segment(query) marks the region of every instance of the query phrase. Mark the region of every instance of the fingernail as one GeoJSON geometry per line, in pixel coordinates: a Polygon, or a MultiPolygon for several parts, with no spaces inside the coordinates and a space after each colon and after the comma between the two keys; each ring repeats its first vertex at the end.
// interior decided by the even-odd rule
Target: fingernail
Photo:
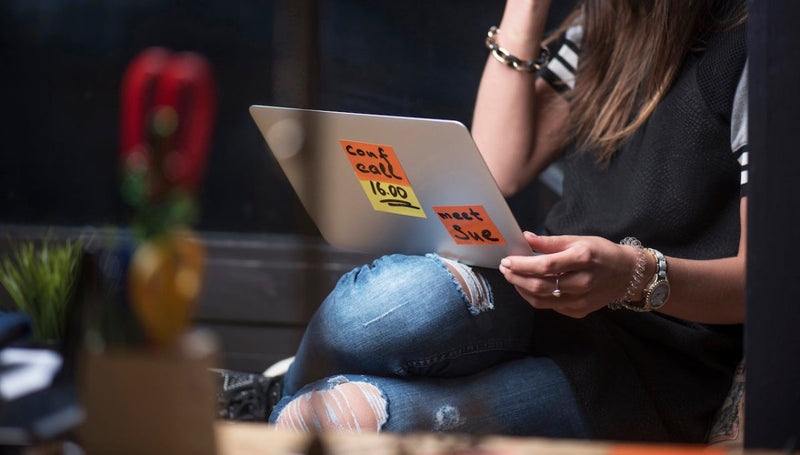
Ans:
{"type": "Polygon", "coordinates": [[[507,258],[503,258],[500,263],[500,265],[504,267],[509,268],[511,264],[511,261],[507,258]]]}
{"type": "Polygon", "coordinates": [[[524,231],[524,236],[529,237],[536,237],[538,236],[534,233],[530,231],[524,231]]]}

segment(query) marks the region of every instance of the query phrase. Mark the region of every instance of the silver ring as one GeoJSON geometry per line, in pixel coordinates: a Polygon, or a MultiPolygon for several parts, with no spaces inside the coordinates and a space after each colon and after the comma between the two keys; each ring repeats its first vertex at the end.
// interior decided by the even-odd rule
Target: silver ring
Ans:
{"type": "Polygon", "coordinates": [[[559,282],[559,278],[560,277],[556,276],[555,281],[555,288],[551,293],[553,297],[559,298],[561,296],[562,292],[560,289],[559,282]]]}

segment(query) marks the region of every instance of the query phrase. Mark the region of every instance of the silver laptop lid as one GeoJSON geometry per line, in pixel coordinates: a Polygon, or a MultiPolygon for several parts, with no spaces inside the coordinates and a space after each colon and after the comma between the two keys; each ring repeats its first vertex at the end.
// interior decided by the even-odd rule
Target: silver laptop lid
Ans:
{"type": "Polygon", "coordinates": [[[519,227],[465,126],[455,121],[347,113],[265,106],[251,106],[250,112],[273,154],[324,238],[333,246],[376,254],[423,254],[432,252],[473,265],[496,267],[506,255],[526,255],[532,253],[519,227]]]}

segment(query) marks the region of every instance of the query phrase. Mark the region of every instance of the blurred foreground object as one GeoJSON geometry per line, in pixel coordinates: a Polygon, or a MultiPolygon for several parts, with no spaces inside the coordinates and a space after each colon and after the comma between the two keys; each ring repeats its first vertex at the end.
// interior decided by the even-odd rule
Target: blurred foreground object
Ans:
{"type": "Polygon", "coordinates": [[[173,338],[183,332],[189,324],[194,306],[199,296],[204,269],[205,251],[200,241],[187,231],[176,231],[162,234],[139,245],[134,254],[128,274],[129,295],[141,323],[146,330],[147,339],[160,345],[170,342],[173,338]]]}
{"type": "Polygon", "coordinates": [[[82,366],[80,380],[83,403],[87,411],[87,420],[79,432],[81,444],[88,453],[142,454],[154,453],[175,454],[212,454],[216,451],[213,423],[216,411],[213,382],[207,371],[215,365],[217,348],[215,338],[204,332],[193,332],[180,336],[168,349],[152,350],[113,348],[100,353],[85,351],[81,359],[82,366]]]}
{"type": "Polygon", "coordinates": [[[78,403],[74,389],[59,373],[64,362],[59,354],[53,350],[27,347],[31,333],[30,321],[27,316],[21,313],[0,313],[0,447],[22,446],[59,437],[72,430],[84,419],[84,412],[78,403]]]}
{"type": "Polygon", "coordinates": [[[121,98],[121,146],[120,155],[123,173],[122,195],[134,211],[133,227],[140,240],[132,257],[127,280],[130,302],[144,329],[146,340],[155,345],[166,345],[186,330],[202,285],[206,249],[188,228],[197,218],[195,193],[202,180],[207,159],[216,102],[212,72],[206,58],[191,52],[172,53],[162,48],[149,48],[142,52],[130,63],[123,78],[121,98]]]}
{"type": "Polygon", "coordinates": [[[120,159],[122,170],[122,196],[132,209],[133,244],[117,245],[112,255],[120,265],[112,275],[118,290],[107,303],[108,293],[96,299],[105,313],[101,319],[104,323],[88,337],[81,352],[79,381],[87,418],[79,433],[82,445],[91,453],[215,453],[212,425],[215,415],[214,386],[207,370],[216,365],[218,346],[213,334],[188,330],[204,277],[205,247],[190,229],[197,217],[195,194],[202,181],[210,142],[216,99],[210,65],[204,57],[190,52],[173,53],[163,48],[149,48],[137,55],[127,68],[122,82],[121,101],[120,159]],[[138,335],[116,339],[116,327],[124,328],[134,318],[139,328],[138,335]]]}
{"type": "Polygon", "coordinates": [[[79,239],[75,241],[67,240],[64,244],[60,244],[46,237],[39,246],[32,241],[27,241],[12,245],[12,253],[0,260],[0,280],[19,311],[27,314],[32,319],[34,340],[42,342],[54,342],[62,339],[65,331],[67,306],[76,280],[84,241],[79,239]]]}

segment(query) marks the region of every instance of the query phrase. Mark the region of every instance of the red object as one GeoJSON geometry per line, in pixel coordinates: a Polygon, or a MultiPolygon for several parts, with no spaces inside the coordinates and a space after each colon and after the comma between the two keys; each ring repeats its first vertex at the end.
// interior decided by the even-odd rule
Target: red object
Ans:
{"type": "Polygon", "coordinates": [[[156,47],[145,50],[132,60],[126,71],[122,82],[121,99],[121,143],[120,158],[125,165],[132,159],[138,160],[143,158],[149,166],[158,166],[168,186],[177,186],[191,191],[196,189],[202,179],[209,148],[216,107],[216,96],[212,72],[208,61],[201,55],[191,52],[172,53],[166,49],[156,47]],[[175,122],[173,129],[161,133],[164,137],[156,137],[157,127],[155,117],[161,112],[168,112],[170,107],[175,122]],[[164,152],[164,156],[155,156],[156,151],[164,152]],[[134,156],[138,152],[142,157],[134,156]]]}

